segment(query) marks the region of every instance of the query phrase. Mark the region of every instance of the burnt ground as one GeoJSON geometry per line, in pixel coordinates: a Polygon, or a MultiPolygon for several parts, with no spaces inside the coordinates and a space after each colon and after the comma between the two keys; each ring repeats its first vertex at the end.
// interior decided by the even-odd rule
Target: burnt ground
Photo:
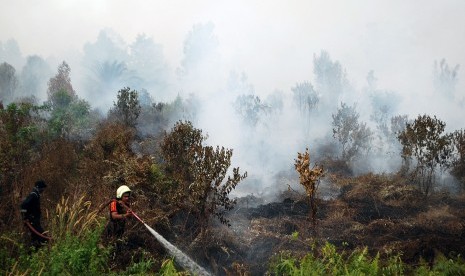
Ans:
{"type": "MultiPolygon", "coordinates": [[[[465,194],[455,195],[445,192],[438,191],[426,197],[415,188],[400,177],[369,174],[354,178],[326,177],[325,187],[320,187],[320,192],[323,188],[337,191],[331,198],[319,193],[316,201],[317,209],[315,224],[310,217],[309,205],[303,194],[293,191],[284,191],[276,202],[266,203],[260,198],[249,196],[237,199],[237,205],[229,212],[227,217],[230,221],[230,227],[217,223],[206,233],[205,239],[199,239],[194,228],[195,220],[192,216],[177,213],[173,216],[166,215],[166,211],[159,210],[155,212],[153,218],[146,222],[168,240],[197,262],[215,275],[264,275],[269,267],[270,261],[282,252],[289,252],[296,257],[303,256],[328,242],[336,246],[337,250],[349,253],[355,249],[367,248],[372,257],[379,253],[382,261],[399,254],[403,262],[414,266],[422,260],[432,263],[439,253],[451,257],[465,254],[465,194]]],[[[129,251],[148,249],[158,262],[167,257],[163,248],[148,232],[145,228],[136,222],[129,234],[129,242],[135,247],[129,251]]],[[[150,218],[150,213],[142,216],[150,218]]],[[[128,254],[126,262],[131,261],[128,254]]],[[[125,262],[115,261],[119,265],[125,262]]],[[[140,258],[145,254],[141,251],[140,258]]],[[[162,263],[156,263],[157,268],[162,263]]]]}
{"type": "MultiPolygon", "coordinates": [[[[309,206],[303,197],[284,193],[278,202],[265,204],[258,198],[251,196],[238,199],[238,203],[228,216],[231,222],[231,227],[216,225],[211,232],[203,250],[204,258],[196,257],[198,261],[216,275],[263,275],[267,270],[271,258],[284,251],[292,252],[296,256],[302,256],[309,252],[312,246],[330,242],[341,250],[350,250],[367,247],[372,256],[379,252],[382,258],[401,253],[402,262],[412,265],[417,264],[421,259],[431,263],[438,254],[453,256],[465,254],[465,196],[455,196],[445,192],[438,192],[425,197],[412,186],[383,176],[368,175],[357,178],[335,183],[341,191],[337,197],[326,200],[317,200],[318,211],[314,226],[309,216],[309,206]]],[[[183,247],[192,256],[199,256],[198,248],[183,247]]]]}

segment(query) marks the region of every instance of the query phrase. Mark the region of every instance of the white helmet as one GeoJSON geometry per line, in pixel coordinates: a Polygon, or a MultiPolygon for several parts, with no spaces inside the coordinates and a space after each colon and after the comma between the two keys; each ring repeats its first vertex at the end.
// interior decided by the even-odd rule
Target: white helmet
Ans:
{"type": "Polygon", "coordinates": [[[128,186],[124,185],[123,185],[119,187],[116,192],[116,197],[117,199],[121,199],[124,193],[131,192],[131,191],[128,186]]]}

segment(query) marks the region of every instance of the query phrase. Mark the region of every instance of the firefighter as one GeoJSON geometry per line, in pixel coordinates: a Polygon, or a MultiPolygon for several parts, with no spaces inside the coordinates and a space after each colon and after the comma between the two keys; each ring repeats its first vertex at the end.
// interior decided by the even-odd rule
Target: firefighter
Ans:
{"type": "Polygon", "coordinates": [[[116,194],[116,198],[110,202],[110,220],[106,228],[106,234],[108,238],[121,238],[124,233],[125,229],[126,219],[132,216],[132,212],[127,208],[129,207],[131,191],[128,186],[122,185],[117,189],[116,194]]]}
{"type": "Polygon", "coordinates": [[[47,186],[44,180],[36,181],[32,191],[23,201],[21,204],[21,212],[22,218],[29,231],[30,231],[31,243],[33,247],[38,248],[50,239],[50,237],[46,236],[44,230],[41,225],[41,216],[40,197],[43,192],[47,186]]]}

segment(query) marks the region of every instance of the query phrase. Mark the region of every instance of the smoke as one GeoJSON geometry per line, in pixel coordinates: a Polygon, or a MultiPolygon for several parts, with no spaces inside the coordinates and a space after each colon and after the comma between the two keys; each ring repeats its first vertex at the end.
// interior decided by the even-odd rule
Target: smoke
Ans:
{"type": "MultiPolygon", "coordinates": [[[[155,1],[149,5],[140,1],[132,2],[130,7],[125,1],[93,1],[86,10],[81,3],[51,1],[38,8],[45,18],[47,6],[60,11],[46,20],[37,20],[25,0],[5,6],[0,13],[0,62],[8,62],[30,79],[34,69],[41,82],[35,86],[43,90],[45,78],[65,59],[70,66],[72,83],[78,95],[104,114],[112,107],[117,91],[124,87],[146,92],[154,102],[172,102],[179,96],[186,101],[190,98],[194,124],[208,135],[207,143],[234,149],[232,166],[248,172],[249,177],[236,188],[236,194],[272,194],[287,188],[288,183],[297,183],[297,177],[293,169],[294,159],[308,147],[313,161],[324,155],[335,157],[342,155],[340,145],[332,136],[332,117],[343,104],[356,107],[360,122],[370,128],[374,136],[373,146],[363,157],[354,161],[352,168],[355,173],[396,171],[400,163],[399,148],[383,134],[381,126],[390,123],[391,116],[406,115],[412,119],[421,114],[435,115],[447,123],[447,131],[463,128],[463,108],[465,104],[465,83],[462,79],[459,65],[465,63],[462,46],[465,42],[465,31],[462,25],[465,2],[449,0],[444,2],[428,1],[420,6],[402,1],[360,2],[356,4],[345,1],[292,1],[284,5],[277,1],[270,1],[265,5],[257,1],[236,1],[232,4],[214,1],[203,1],[195,4],[180,2],[175,5],[155,1]],[[308,82],[314,89],[307,92],[319,99],[319,103],[302,108],[296,100],[294,88],[308,82]],[[30,63],[33,55],[44,56],[33,67],[30,63]],[[290,178],[285,183],[276,181],[278,175],[290,178]],[[58,39],[45,39],[53,31],[58,39]],[[25,30],[13,29],[20,21],[25,30]],[[77,20],[84,11],[88,20],[77,20]],[[28,69],[22,69],[28,59],[28,69]]],[[[44,90],[36,95],[43,100],[44,90]]]]}

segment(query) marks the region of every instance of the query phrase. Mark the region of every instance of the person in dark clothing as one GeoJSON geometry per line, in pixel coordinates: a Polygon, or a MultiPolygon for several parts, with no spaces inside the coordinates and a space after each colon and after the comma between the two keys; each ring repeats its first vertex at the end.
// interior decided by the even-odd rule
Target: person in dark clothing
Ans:
{"type": "Polygon", "coordinates": [[[43,180],[37,180],[30,194],[25,198],[21,204],[21,212],[22,218],[30,233],[32,246],[36,248],[40,247],[43,243],[47,242],[50,238],[43,233],[45,232],[41,225],[41,217],[40,196],[47,186],[43,180]]]}
{"type": "Polygon", "coordinates": [[[129,203],[131,190],[126,185],[122,185],[117,189],[116,198],[110,202],[110,220],[106,228],[106,236],[110,239],[115,238],[120,239],[123,235],[125,230],[126,218],[131,217],[133,213],[128,209],[129,203]]]}

